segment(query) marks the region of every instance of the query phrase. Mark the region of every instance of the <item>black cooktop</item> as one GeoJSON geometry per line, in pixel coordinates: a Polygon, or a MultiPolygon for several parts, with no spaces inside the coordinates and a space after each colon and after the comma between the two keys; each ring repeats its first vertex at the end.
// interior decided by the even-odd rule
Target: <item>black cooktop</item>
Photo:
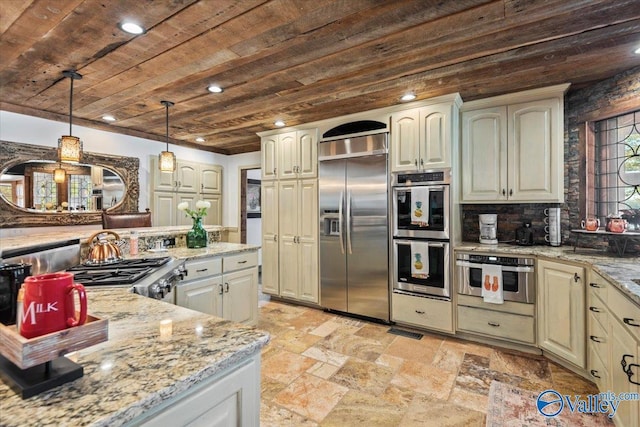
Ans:
{"type": "Polygon", "coordinates": [[[78,265],[66,270],[73,273],[75,282],[79,283],[85,286],[114,285],[121,284],[121,285],[132,284],[143,278],[152,272],[157,268],[169,262],[170,257],[154,258],[128,259],[113,263],[98,265],[78,265]]]}

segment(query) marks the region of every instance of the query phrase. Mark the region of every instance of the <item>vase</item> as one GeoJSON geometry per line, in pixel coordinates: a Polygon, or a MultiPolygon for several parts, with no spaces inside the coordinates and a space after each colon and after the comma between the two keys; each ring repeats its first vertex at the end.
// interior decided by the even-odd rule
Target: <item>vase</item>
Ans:
{"type": "Polygon", "coordinates": [[[193,221],[193,225],[192,229],[187,232],[186,241],[187,239],[187,248],[202,248],[207,246],[207,234],[206,230],[202,227],[202,218],[195,218],[193,221]]]}

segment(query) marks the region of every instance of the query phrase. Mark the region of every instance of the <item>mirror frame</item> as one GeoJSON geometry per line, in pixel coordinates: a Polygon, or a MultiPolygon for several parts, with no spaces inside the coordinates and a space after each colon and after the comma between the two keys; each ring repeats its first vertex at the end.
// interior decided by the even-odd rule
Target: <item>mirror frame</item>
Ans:
{"type": "MultiPolygon", "coordinates": [[[[0,194],[0,228],[82,225],[101,224],[101,212],[58,212],[42,213],[18,207],[9,202],[0,194]]],[[[139,188],[139,159],[137,158],[87,152],[83,152],[82,164],[104,167],[113,171],[123,180],[125,191],[120,203],[108,210],[115,213],[138,212],[139,188]]],[[[12,167],[25,162],[37,160],[44,160],[56,162],[58,158],[57,148],[7,141],[0,141],[0,174],[12,167]]]]}

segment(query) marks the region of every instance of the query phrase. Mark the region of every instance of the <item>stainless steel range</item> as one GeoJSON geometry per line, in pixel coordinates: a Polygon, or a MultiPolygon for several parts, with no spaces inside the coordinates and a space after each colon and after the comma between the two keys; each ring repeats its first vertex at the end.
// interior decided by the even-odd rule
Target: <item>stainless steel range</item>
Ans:
{"type": "Polygon", "coordinates": [[[185,276],[184,261],[170,257],[127,259],[113,263],[98,265],[89,265],[81,264],[66,270],[74,274],[75,281],[87,287],[104,286],[131,286],[132,292],[152,298],[168,302],[175,303],[174,286],[185,276]]]}

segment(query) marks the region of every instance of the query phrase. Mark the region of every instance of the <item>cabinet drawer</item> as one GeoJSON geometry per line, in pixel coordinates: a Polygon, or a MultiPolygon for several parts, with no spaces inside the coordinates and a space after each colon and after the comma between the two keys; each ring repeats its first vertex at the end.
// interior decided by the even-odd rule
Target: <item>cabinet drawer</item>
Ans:
{"type": "Polygon", "coordinates": [[[609,382],[608,361],[603,360],[600,355],[593,346],[590,346],[589,353],[589,357],[588,372],[590,377],[597,385],[599,390],[603,391],[611,389],[609,382]]]}
{"type": "Polygon", "coordinates": [[[596,272],[592,270],[588,290],[589,288],[590,297],[596,296],[605,303],[607,303],[608,290],[611,286],[609,282],[596,272]]]}
{"type": "Polygon", "coordinates": [[[452,302],[414,296],[392,293],[392,320],[398,322],[410,324],[429,329],[435,329],[449,332],[453,332],[452,302]]]}
{"type": "Polygon", "coordinates": [[[535,343],[535,339],[534,318],[532,317],[494,311],[463,306],[457,306],[458,322],[458,328],[462,330],[479,333],[492,336],[499,338],[528,343],[535,343]]]}
{"type": "Polygon", "coordinates": [[[612,314],[618,318],[624,325],[627,330],[635,337],[636,341],[640,342],[640,307],[634,303],[624,295],[618,289],[610,288],[608,294],[608,306],[612,314]]]}
{"type": "Polygon", "coordinates": [[[189,260],[184,264],[187,271],[186,281],[192,280],[208,276],[217,275],[222,273],[222,259],[219,257],[213,257],[207,258],[189,260]]]}
{"type": "Polygon", "coordinates": [[[237,270],[256,266],[258,262],[258,256],[256,251],[252,252],[246,252],[235,255],[229,256],[224,256],[223,268],[223,272],[229,272],[237,270]]]}
{"type": "Polygon", "coordinates": [[[608,331],[609,323],[609,313],[606,307],[606,304],[596,297],[591,297],[589,303],[587,312],[591,322],[591,318],[598,322],[604,331],[608,331]]]}
{"type": "Polygon", "coordinates": [[[598,313],[590,312],[588,320],[589,324],[588,335],[588,346],[597,353],[605,364],[606,367],[608,365],[609,356],[608,358],[609,339],[607,331],[608,331],[608,327],[601,323],[601,320],[605,320],[605,324],[608,325],[607,313],[598,313]]]}

